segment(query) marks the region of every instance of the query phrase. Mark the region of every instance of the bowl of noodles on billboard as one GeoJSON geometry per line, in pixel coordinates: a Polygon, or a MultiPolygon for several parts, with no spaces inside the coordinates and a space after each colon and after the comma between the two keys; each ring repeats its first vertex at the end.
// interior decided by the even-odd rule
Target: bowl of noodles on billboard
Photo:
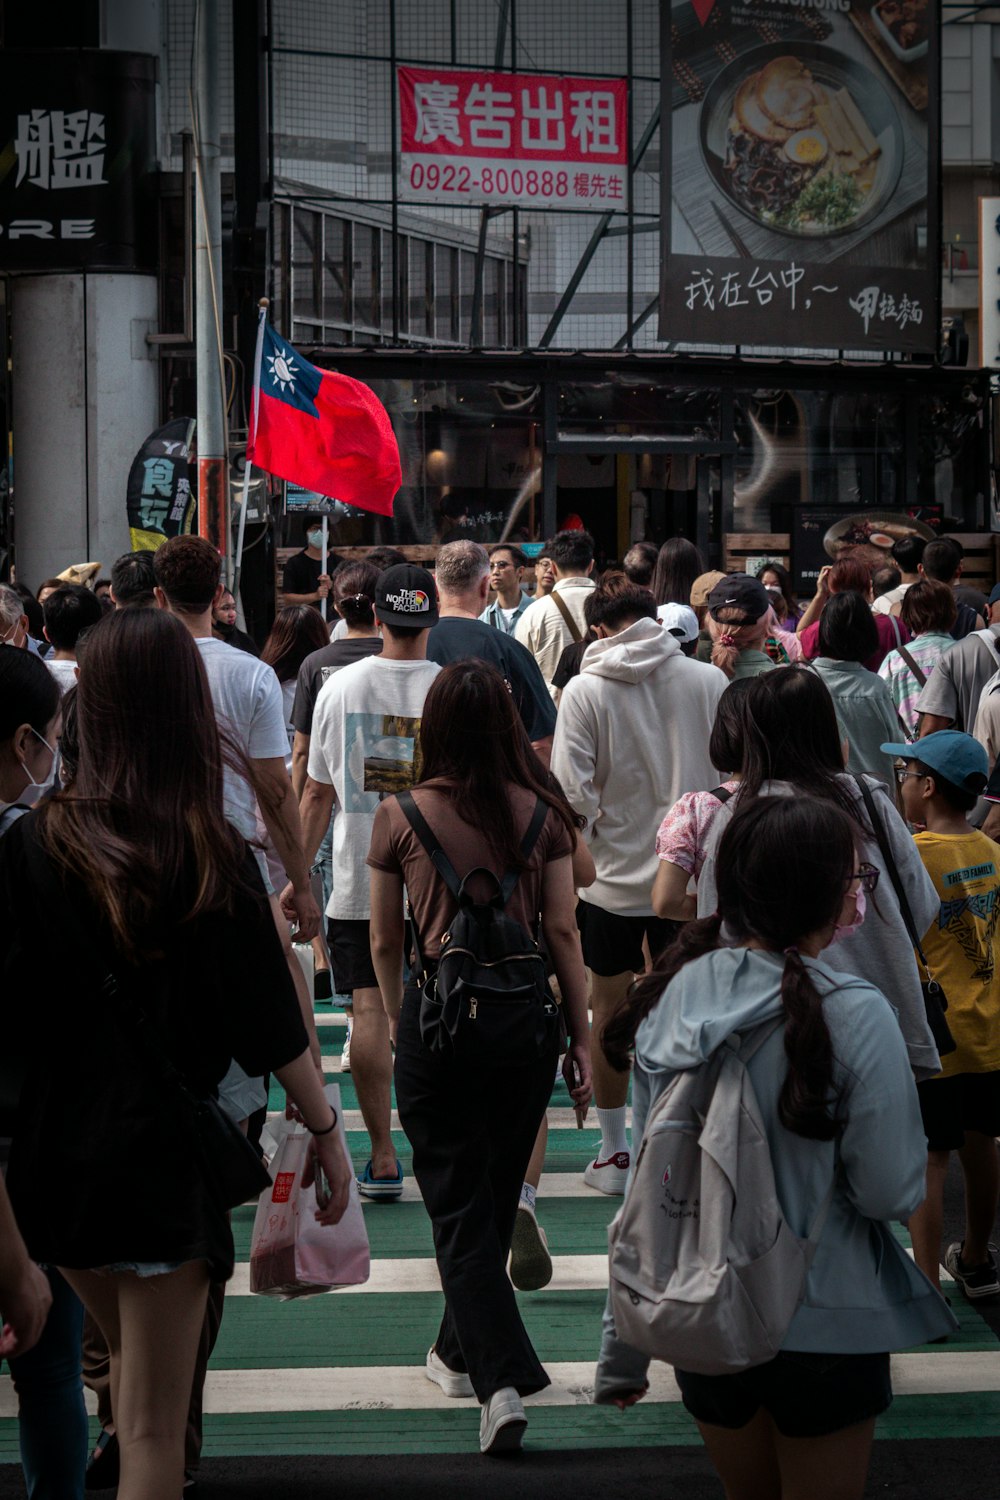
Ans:
{"type": "Polygon", "coordinates": [[[858,546],[874,547],[887,553],[896,541],[909,536],[919,536],[928,541],[934,540],[937,534],[930,526],[901,512],[873,510],[848,516],[829,527],[823,538],[823,546],[827,555],[835,561],[845,551],[858,546]]]}
{"type": "Polygon", "coordinates": [[[873,220],[888,205],[904,164],[904,138],[898,113],[882,81],[865,66],[833,48],[815,43],[777,42],[744,52],[725,65],[712,81],[701,107],[700,130],[702,154],[710,175],[730,203],[753,220],[778,233],[798,238],[823,237],[849,232],[873,220]]]}

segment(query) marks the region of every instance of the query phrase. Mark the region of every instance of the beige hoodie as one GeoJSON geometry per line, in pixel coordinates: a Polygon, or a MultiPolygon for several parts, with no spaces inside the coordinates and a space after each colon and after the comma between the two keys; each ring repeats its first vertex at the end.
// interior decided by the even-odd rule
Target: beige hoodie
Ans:
{"type": "Polygon", "coordinates": [[[597,880],[580,898],[618,914],[651,915],[650,894],[656,871],[655,836],[663,816],[684,793],[717,786],[720,777],[709,761],[708,744],[718,701],[728,682],[719,668],[684,657],[677,641],[654,620],[642,619],[617,634],[588,646],[580,673],[563,689],[550,764],[572,806],[589,820],[586,836],[597,868],[597,880]]]}

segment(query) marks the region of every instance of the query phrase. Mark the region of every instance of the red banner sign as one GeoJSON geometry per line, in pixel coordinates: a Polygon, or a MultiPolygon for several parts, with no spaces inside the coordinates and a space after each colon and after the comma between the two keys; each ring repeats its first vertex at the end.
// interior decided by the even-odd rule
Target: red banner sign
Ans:
{"type": "Polygon", "coordinates": [[[485,204],[606,210],[625,207],[627,171],[627,85],[621,80],[400,67],[398,71],[400,134],[399,197],[405,201],[444,204],[485,204]]]}

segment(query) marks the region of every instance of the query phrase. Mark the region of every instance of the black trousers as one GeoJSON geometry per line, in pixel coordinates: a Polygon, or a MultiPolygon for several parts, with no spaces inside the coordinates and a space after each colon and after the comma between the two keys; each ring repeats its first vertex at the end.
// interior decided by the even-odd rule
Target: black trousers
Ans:
{"type": "Polygon", "coordinates": [[[445,1297],[445,1313],[434,1347],[447,1367],[468,1374],[480,1403],[502,1388],[513,1387],[524,1397],[550,1384],[524,1328],[506,1268],[522,1181],[553,1085],[557,1052],[516,1068],[474,1068],[432,1055],[423,1046],[419,1035],[417,991],[405,994],[398,1032],[395,1065],[396,1100],[400,1121],[413,1150],[413,1170],[432,1221],[436,1258],[445,1297]]]}

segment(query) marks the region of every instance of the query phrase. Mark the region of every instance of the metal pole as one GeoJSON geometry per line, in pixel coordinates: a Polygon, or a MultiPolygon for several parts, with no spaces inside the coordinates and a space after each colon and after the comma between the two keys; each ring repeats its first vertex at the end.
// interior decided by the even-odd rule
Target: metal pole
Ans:
{"type": "Polygon", "coordinates": [[[195,147],[196,205],[195,288],[195,336],[197,399],[198,532],[220,550],[227,584],[231,582],[231,548],[227,470],[221,311],[222,287],[220,138],[217,67],[219,54],[217,0],[197,0],[195,19],[195,52],[191,106],[195,147]]]}
{"type": "MultiPolygon", "coordinates": [[[[329,521],[328,514],[324,513],[322,519],[322,540],[321,551],[322,555],[321,570],[322,574],[326,576],[328,569],[328,535],[329,521]]],[[[327,597],[322,597],[319,603],[321,618],[326,622],[328,616],[327,597]]]]}
{"type": "MultiPolygon", "coordinates": [[[[263,334],[269,303],[268,298],[261,298],[258,304],[258,320],[251,394],[252,407],[249,428],[249,436],[255,436],[257,427],[263,334]]],[[[233,598],[240,604],[239,594],[252,463],[245,454],[244,478],[232,586],[233,598]]]]}
{"type": "Polygon", "coordinates": [[[398,161],[398,108],[396,54],[396,39],[397,21],[395,0],[390,0],[390,37],[391,165],[391,268],[392,290],[391,316],[393,345],[399,346],[400,338],[399,232],[398,161]]]}

